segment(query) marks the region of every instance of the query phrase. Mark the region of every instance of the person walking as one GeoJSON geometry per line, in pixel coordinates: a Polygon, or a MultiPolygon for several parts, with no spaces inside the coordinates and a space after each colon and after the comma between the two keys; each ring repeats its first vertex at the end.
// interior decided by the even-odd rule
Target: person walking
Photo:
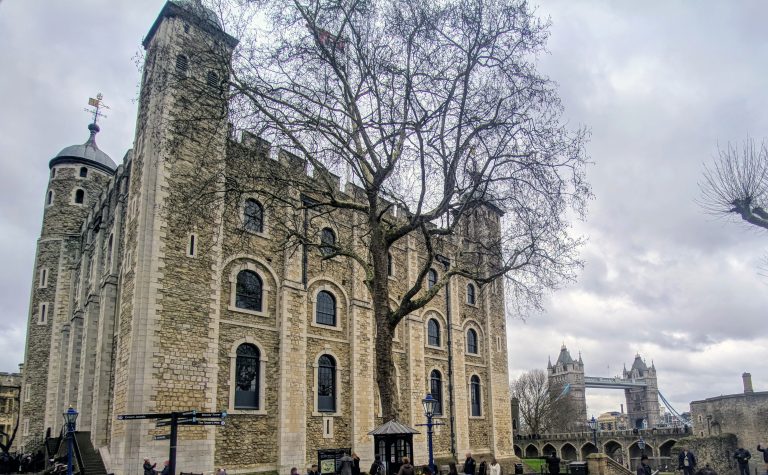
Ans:
{"type": "Polygon", "coordinates": [[[550,475],[559,475],[560,471],[560,467],[561,459],[557,457],[556,453],[553,453],[546,458],[546,462],[548,470],[550,475]]]}
{"type": "Polygon", "coordinates": [[[352,460],[352,475],[361,475],[360,464],[360,460],[359,456],[355,453],[353,452],[351,456],[352,460]]]}
{"type": "Polygon", "coordinates": [[[768,474],[768,448],[762,448],[760,444],[758,444],[757,449],[759,451],[763,453],[763,457],[765,466],[765,470],[768,474]]]}
{"type": "MultiPolygon", "coordinates": [[[[374,460],[369,471],[369,475],[385,475],[385,470],[383,465],[381,461],[381,457],[378,455],[376,455],[374,460]]],[[[315,475],[320,475],[319,473],[315,475]]]]}
{"type": "Polygon", "coordinates": [[[316,464],[312,464],[310,468],[307,472],[307,475],[321,475],[318,469],[318,465],[316,464]]]}
{"type": "Polygon", "coordinates": [[[682,470],[684,475],[692,475],[695,469],[696,465],[696,458],[692,452],[688,451],[687,447],[683,447],[682,451],[679,455],[678,460],[678,470],[682,470]]]}
{"type": "Polygon", "coordinates": [[[480,463],[478,467],[478,474],[476,475],[487,475],[488,470],[488,466],[486,462],[484,457],[480,456],[480,463]]]}
{"type": "Polygon", "coordinates": [[[217,475],[228,475],[226,469],[222,467],[220,468],[219,468],[216,474],[217,475]]]}
{"type": "Polygon", "coordinates": [[[456,463],[454,462],[450,462],[449,465],[449,470],[448,475],[459,475],[457,469],[456,463]]]}
{"type": "Polygon", "coordinates": [[[346,453],[345,452],[340,461],[340,475],[352,475],[353,469],[353,458],[346,453]]]}
{"type": "Polygon", "coordinates": [[[502,475],[502,469],[500,465],[497,460],[493,456],[489,469],[489,475],[502,475]]]}
{"type": "Polygon", "coordinates": [[[734,459],[736,459],[738,466],[740,475],[749,475],[749,461],[751,457],[750,452],[742,447],[740,447],[735,451],[734,455],[734,459]]]}
{"type": "Polygon", "coordinates": [[[402,460],[402,464],[399,470],[397,475],[414,475],[414,468],[412,464],[411,466],[410,459],[407,457],[403,457],[402,460]]]}
{"type": "Polygon", "coordinates": [[[472,454],[468,451],[463,467],[463,473],[467,475],[475,475],[476,471],[476,461],[472,458],[472,454]]]}
{"type": "Polygon", "coordinates": [[[156,471],[155,472],[156,463],[152,464],[149,458],[145,458],[144,461],[143,465],[144,475],[155,475],[156,471]]]}
{"type": "Polygon", "coordinates": [[[648,459],[647,455],[643,455],[642,454],[640,466],[639,464],[636,471],[636,475],[651,475],[652,473],[650,465],[648,463],[648,459]]]}
{"type": "Polygon", "coordinates": [[[171,471],[170,467],[170,463],[167,459],[164,463],[164,466],[161,472],[161,475],[170,475],[171,471]]]}

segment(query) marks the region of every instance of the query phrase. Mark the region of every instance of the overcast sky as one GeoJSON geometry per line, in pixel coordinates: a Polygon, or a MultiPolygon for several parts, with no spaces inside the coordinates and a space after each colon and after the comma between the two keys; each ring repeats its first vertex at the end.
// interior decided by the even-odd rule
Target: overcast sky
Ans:
{"type": "MultiPolygon", "coordinates": [[[[740,373],[751,371],[756,390],[768,390],[768,326],[764,321],[768,304],[768,279],[757,274],[768,245],[768,236],[736,221],[709,217],[695,202],[703,163],[712,159],[719,144],[767,135],[768,125],[768,39],[764,27],[768,2],[610,2],[561,0],[543,2],[538,14],[552,19],[549,53],[541,59],[541,70],[559,83],[568,121],[575,127],[585,125],[591,130],[589,179],[595,192],[587,220],[574,228],[589,239],[582,253],[587,264],[576,284],[549,296],[545,313],[509,322],[510,376],[532,369],[546,367],[548,355],[555,359],[563,341],[575,358],[581,350],[588,376],[614,376],[639,353],[657,367],[660,391],[682,412],[691,400],[742,391],[740,373]]],[[[0,371],[14,371],[22,360],[36,239],[39,235],[49,161],[62,147],[86,141],[89,117],[83,110],[89,98],[102,91],[109,110],[96,141],[118,164],[133,141],[139,73],[134,61],[142,39],[162,6],[163,0],[75,1],[7,0],[0,4],[0,181],[0,350],[0,371]]],[[[589,415],[620,408],[622,391],[588,390],[589,415]]]]}

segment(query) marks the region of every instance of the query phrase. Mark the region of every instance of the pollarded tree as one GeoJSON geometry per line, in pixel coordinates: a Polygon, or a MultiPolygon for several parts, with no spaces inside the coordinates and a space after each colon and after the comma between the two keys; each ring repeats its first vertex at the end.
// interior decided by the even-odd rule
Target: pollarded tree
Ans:
{"type": "Polygon", "coordinates": [[[539,305],[542,292],[572,277],[580,264],[577,254],[579,242],[568,235],[567,211],[582,212],[590,191],[584,179],[586,131],[569,129],[561,123],[562,108],[554,83],[536,70],[537,56],[544,50],[548,24],[539,20],[526,2],[517,0],[451,0],[415,2],[408,0],[264,0],[245,5],[221,0],[214,8],[241,42],[235,50],[228,86],[231,119],[237,128],[261,137],[282,148],[287,161],[312,168],[313,178],[278,167],[259,167],[255,160],[230,161],[225,177],[207,181],[213,190],[188,190],[196,203],[213,196],[237,204],[244,193],[259,193],[274,212],[287,246],[319,247],[325,259],[344,257],[358,266],[371,297],[377,336],[375,344],[377,382],[385,421],[399,416],[391,342],[398,322],[427,305],[455,275],[486,285],[504,277],[512,306],[539,305]],[[393,295],[388,277],[389,249],[416,235],[423,252],[416,276],[404,292],[393,295]],[[307,212],[356,225],[354,242],[317,243],[316,231],[307,225],[307,212]],[[496,229],[470,225],[476,212],[490,209],[502,216],[496,229]],[[444,269],[434,286],[424,285],[431,267],[444,269]],[[342,192],[334,175],[341,175],[356,186],[342,192]]]}
{"type": "Polygon", "coordinates": [[[718,156],[710,167],[705,165],[703,180],[700,184],[703,206],[709,211],[716,214],[738,214],[744,221],[761,228],[768,229],[768,212],[765,208],[768,203],[768,148],[764,141],[758,147],[753,140],[747,139],[740,149],[731,144],[720,150],[718,156]]]}

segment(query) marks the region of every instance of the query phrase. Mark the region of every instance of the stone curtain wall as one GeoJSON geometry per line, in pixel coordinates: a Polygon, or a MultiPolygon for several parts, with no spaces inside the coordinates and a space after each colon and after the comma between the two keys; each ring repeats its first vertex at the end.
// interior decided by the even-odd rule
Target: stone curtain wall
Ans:
{"type": "MultiPolygon", "coordinates": [[[[705,437],[687,437],[679,440],[671,451],[672,462],[676,470],[678,457],[681,451],[685,447],[694,454],[697,460],[697,470],[703,468],[708,464],[720,475],[737,475],[738,471],[733,455],[738,446],[736,435],[731,434],[705,437]]],[[[759,467],[759,473],[763,472],[762,454],[750,449],[752,456],[750,467],[751,473],[755,466],[759,467]]]]}
{"type": "Polygon", "coordinates": [[[712,398],[701,401],[695,401],[691,403],[691,411],[694,434],[698,436],[704,436],[724,434],[735,434],[739,445],[749,450],[755,458],[757,444],[765,445],[768,440],[768,392],[754,392],[754,393],[730,395],[712,398]]]}

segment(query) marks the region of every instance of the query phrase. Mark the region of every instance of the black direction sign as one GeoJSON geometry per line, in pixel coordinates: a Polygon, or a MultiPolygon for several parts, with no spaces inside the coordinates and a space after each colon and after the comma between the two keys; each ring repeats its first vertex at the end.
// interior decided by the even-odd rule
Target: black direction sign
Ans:
{"type": "Polygon", "coordinates": [[[224,426],[226,422],[222,420],[220,421],[200,420],[199,420],[192,424],[199,425],[215,425],[224,426]]]}
{"type": "Polygon", "coordinates": [[[117,418],[119,420],[131,420],[152,419],[160,419],[169,418],[173,415],[170,413],[162,413],[160,414],[126,414],[118,415],[117,418]]]}
{"type": "MultiPolygon", "coordinates": [[[[180,418],[177,420],[177,424],[187,424],[196,422],[194,417],[191,418],[180,418]]],[[[172,421],[167,421],[163,420],[165,421],[159,421],[156,423],[156,427],[161,427],[168,426],[172,425],[172,421]]]]}
{"type": "Polygon", "coordinates": [[[196,412],[196,410],[190,410],[192,411],[188,411],[180,413],[179,412],[179,416],[187,417],[191,416],[195,416],[196,412]]]}
{"type": "Polygon", "coordinates": [[[165,434],[163,435],[156,435],[154,436],[154,440],[170,440],[170,436],[169,434],[165,434]]]}
{"type": "Polygon", "coordinates": [[[200,418],[223,418],[227,417],[227,412],[225,411],[221,411],[223,412],[205,412],[197,413],[197,417],[200,418]]]}

